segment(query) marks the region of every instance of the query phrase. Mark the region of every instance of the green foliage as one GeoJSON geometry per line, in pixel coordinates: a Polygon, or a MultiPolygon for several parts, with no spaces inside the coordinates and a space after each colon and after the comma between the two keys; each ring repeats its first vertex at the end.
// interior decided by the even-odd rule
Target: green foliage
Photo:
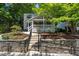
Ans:
{"type": "Polygon", "coordinates": [[[23,17],[24,13],[29,13],[33,12],[32,9],[32,7],[35,5],[33,4],[28,3],[30,4],[26,3],[28,4],[19,4],[21,3],[17,4],[18,3],[12,4],[12,3],[8,5],[10,6],[6,7],[5,3],[1,3],[3,4],[0,4],[0,24],[2,24],[0,27],[0,32],[5,32],[5,30],[8,31],[4,28],[5,26],[4,25],[5,23],[7,28],[8,26],[8,30],[12,25],[17,24],[21,26],[23,25],[22,21],[23,23],[23,17]]]}
{"type": "MultiPolygon", "coordinates": [[[[21,26],[23,25],[22,20],[23,22],[23,17],[24,13],[34,13],[40,16],[43,16],[48,22],[53,23],[57,23],[65,21],[72,22],[73,23],[79,21],[79,3],[74,4],[76,3],[63,3],[65,4],[61,3],[44,3],[38,4],[41,6],[39,8],[33,7],[36,5],[34,4],[29,3],[25,4],[25,3],[22,4],[18,3],[20,4],[15,3],[11,3],[7,8],[3,2],[1,5],[0,3],[0,24],[8,24],[5,26],[9,28],[13,25],[17,24],[21,26]]],[[[4,25],[0,25],[0,32],[3,32],[7,29],[3,27],[5,27],[4,25]]],[[[18,29],[14,30],[11,31],[17,31],[18,29]]]]}
{"type": "Polygon", "coordinates": [[[79,4],[77,3],[78,4],[68,3],[64,4],[60,3],[45,3],[47,4],[44,3],[42,4],[40,4],[40,8],[33,8],[34,12],[41,16],[44,16],[45,19],[52,23],[54,22],[57,23],[63,21],[61,22],[66,21],[75,21],[79,20],[78,16],[79,18],[79,6],[78,8],[79,4]]]}
{"type": "Polygon", "coordinates": [[[29,3],[25,4],[11,4],[9,11],[13,18],[18,19],[18,17],[24,16],[22,15],[25,13],[29,13],[34,12],[32,10],[33,4],[29,4],[31,3],[27,4],[29,3]]]}
{"type": "Polygon", "coordinates": [[[45,4],[40,4],[40,8],[33,8],[34,12],[36,12],[38,15],[43,16],[47,19],[54,17],[55,19],[55,17],[59,17],[65,15],[66,11],[65,9],[67,8],[63,7],[64,4],[60,4],[48,3],[50,4],[47,3],[45,4]]]}
{"type": "Polygon", "coordinates": [[[0,33],[7,32],[5,31],[9,28],[4,24],[0,24],[0,33]]]}
{"type": "Polygon", "coordinates": [[[75,18],[72,18],[71,16],[71,18],[63,16],[62,17],[49,19],[49,22],[54,23],[65,22],[65,21],[68,22],[75,22],[79,21],[79,17],[75,18]]]}
{"type": "Polygon", "coordinates": [[[21,31],[22,28],[21,27],[17,25],[13,25],[11,28],[11,31],[14,32],[21,31]]]}
{"type": "Polygon", "coordinates": [[[8,40],[10,38],[6,35],[2,35],[2,39],[4,40],[8,40]]]}

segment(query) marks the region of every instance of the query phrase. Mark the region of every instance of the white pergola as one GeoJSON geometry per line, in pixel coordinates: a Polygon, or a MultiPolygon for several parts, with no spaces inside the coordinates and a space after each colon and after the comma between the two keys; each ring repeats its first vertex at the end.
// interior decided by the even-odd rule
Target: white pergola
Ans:
{"type": "Polygon", "coordinates": [[[51,30],[51,32],[55,32],[55,26],[56,25],[52,24],[51,25],[45,24],[45,20],[42,16],[42,18],[36,18],[39,16],[33,16],[32,14],[32,17],[28,19],[27,20],[27,15],[30,15],[28,14],[24,14],[24,29],[28,31],[30,31],[32,28],[32,32],[36,32],[41,30],[42,31],[47,31],[51,30]],[[35,26],[34,22],[41,22],[43,23],[38,25],[36,24],[35,26]],[[51,27],[52,27],[52,28],[51,29],[51,27]]]}

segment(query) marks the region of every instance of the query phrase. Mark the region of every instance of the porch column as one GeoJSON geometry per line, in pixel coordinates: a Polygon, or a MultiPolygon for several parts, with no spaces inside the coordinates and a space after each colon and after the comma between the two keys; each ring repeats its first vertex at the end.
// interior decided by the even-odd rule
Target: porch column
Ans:
{"type": "Polygon", "coordinates": [[[45,27],[44,22],[44,16],[43,19],[43,31],[45,31],[44,28],[45,30],[44,25],[45,27]]]}
{"type": "Polygon", "coordinates": [[[29,31],[29,20],[28,22],[28,33],[29,31]]]}
{"type": "Polygon", "coordinates": [[[33,19],[32,21],[32,31],[33,29],[33,19]]]}

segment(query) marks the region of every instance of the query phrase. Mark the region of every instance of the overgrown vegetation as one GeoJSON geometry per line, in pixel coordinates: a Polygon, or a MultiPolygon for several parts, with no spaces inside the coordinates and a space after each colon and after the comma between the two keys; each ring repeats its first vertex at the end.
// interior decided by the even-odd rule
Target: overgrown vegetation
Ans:
{"type": "MultiPolygon", "coordinates": [[[[33,13],[43,17],[47,20],[48,23],[55,23],[56,24],[60,22],[65,22],[65,21],[70,23],[72,25],[70,26],[73,31],[71,32],[75,32],[75,26],[77,21],[79,21],[79,3],[63,3],[65,4],[61,3],[44,3],[38,4],[39,6],[37,9],[35,6],[36,4],[29,4],[31,3],[23,4],[25,3],[22,4],[18,3],[20,4],[14,3],[16,4],[10,3],[11,4],[5,3],[6,4],[2,3],[0,5],[0,32],[4,32],[8,31],[6,32],[11,31],[11,27],[14,25],[16,25],[15,27],[17,27],[16,23],[17,24],[20,25],[21,29],[23,26],[23,17],[24,13],[33,13]]],[[[12,31],[14,31],[13,29],[12,31]]]]}
{"type": "Polygon", "coordinates": [[[79,5],[78,3],[64,3],[66,4],[60,3],[50,3],[48,4],[40,4],[40,8],[33,8],[34,12],[35,12],[39,15],[45,18],[48,22],[57,24],[61,22],[68,22],[71,29],[72,34],[73,33],[77,31],[75,30],[76,28],[76,22],[78,22],[79,20],[79,9],[78,5],[79,5]]]}
{"type": "Polygon", "coordinates": [[[11,28],[11,31],[14,32],[21,31],[21,27],[17,25],[13,25],[11,28]]]}
{"type": "MultiPolygon", "coordinates": [[[[17,3],[14,4],[14,3],[11,3],[9,4],[9,3],[2,3],[0,4],[0,33],[3,33],[3,32],[10,32],[12,29],[11,28],[12,26],[14,27],[17,27],[19,31],[19,29],[23,28],[23,15],[24,15],[24,13],[31,13],[31,12],[34,12],[32,11],[33,4],[28,4],[28,3],[27,4],[21,4],[19,3],[17,4],[17,3]],[[18,28],[18,26],[17,25],[21,25],[19,27],[21,27],[21,28],[18,28]],[[14,24],[15,26],[13,26],[14,24]],[[18,24],[16,25],[16,24],[18,24]]],[[[17,29],[16,30],[17,30],[17,29]]]]}

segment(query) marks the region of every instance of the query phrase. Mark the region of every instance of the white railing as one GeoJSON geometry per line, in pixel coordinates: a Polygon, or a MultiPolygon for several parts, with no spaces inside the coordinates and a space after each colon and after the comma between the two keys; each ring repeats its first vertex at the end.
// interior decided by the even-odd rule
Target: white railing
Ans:
{"type": "Polygon", "coordinates": [[[32,30],[32,25],[28,27],[28,31],[32,30]]]}
{"type": "Polygon", "coordinates": [[[46,32],[55,32],[55,25],[53,24],[51,25],[46,24],[42,25],[34,25],[33,27],[37,29],[37,31],[46,32]]]}

